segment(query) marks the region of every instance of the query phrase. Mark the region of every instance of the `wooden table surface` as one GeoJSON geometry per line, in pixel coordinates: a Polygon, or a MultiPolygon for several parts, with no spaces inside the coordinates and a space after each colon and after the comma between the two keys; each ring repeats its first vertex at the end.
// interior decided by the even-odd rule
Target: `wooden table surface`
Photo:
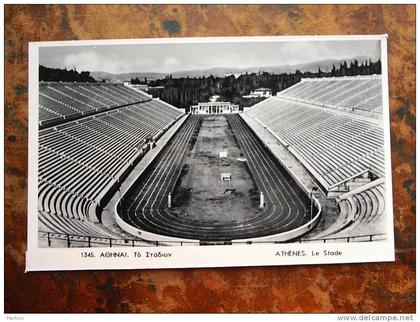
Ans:
{"type": "Polygon", "coordinates": [[[5,5],[5,240],[5,312],[338,312],[415,312],[415,5],[73,5],[5,5]],[[396,262],[390,263],[203,269],[178,269],[115,271],[44,272],[24,273],[27,217],[26,205],[27,199],[28,41],[109,39],[159,37],[297,35],[333,35],[388,34],[392,153],[396,262]]]}

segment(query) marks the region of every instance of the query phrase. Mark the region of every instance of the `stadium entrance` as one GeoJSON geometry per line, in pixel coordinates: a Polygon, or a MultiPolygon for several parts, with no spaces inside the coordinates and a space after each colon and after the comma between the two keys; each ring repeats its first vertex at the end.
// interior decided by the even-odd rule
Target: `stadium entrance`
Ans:
{"type": "Polygon", "coordinates": [[[239,113],[239,106],[235,104],[233,104],[229,102],[200,102],[196,105],[191,106],[190,111],[191,109],[191,114],[226,114],[239,113]]]}

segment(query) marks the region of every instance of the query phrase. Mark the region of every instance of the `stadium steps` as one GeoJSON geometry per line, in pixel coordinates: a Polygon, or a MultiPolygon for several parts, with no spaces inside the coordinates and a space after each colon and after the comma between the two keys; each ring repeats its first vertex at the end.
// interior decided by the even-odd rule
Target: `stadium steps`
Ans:
{"type": "Polygon", "coordinates": [[[55,99],[57,101],[62,102],[68,106],[73,108],[79,110],[82,115],[91,110],[92,110],[92,107],[74,98],[67,95],[63,95],[63,93],[53,87],[48,86],[48,96],[55,99]]]}
{"type": "Polygon", "coordinates": [[[100,95],[103,93],[99,93],[93,90],[94,86],[83,86],[81,85],[77,87],[77,90],[85,95],[89,95],[89,97],[93,97],[98,100],[103,102],[102,103],[111,107],[118,106],[122,104],[123,103],[119,101],[106,96],[107,95],[100,95]]]}
{"type": "Polygon", "coordinates": [[[43,227],[41,227],[42,231],[60,234],[66,234],[83,236],[87,236],[97,238],[111,238],[120,239],[127,238],[127,235],[117,234],[104,226],[100,224],[95,224],[83,219],[73,219],[61,216],[53,215],[43,212],[39,212],[39,220],[43,227]]]}
{"type": "Polygon", "coordinates": [[[378,185],[350,196],[340,201],[340,207],[341,211],[340,216],[334,225],[326,231],[320,233],[316,236],[311,236],[311,238],[318,238],[339,239],[352,238],[364,235],[381,234],[385,233],[384,217],[385,209],[385,203],[384,184],[378,185]]]}
{"type": "MultiPolygon", "coordinates": [[[[86,228],[85,233],[95,235],[92,227],[101,227],[100,224],[91,223],[90,212],[92,206],[97,207],[97,200],[127,166],[132,158],[139,150],[139,145],[144,144],[146,136],[153,135],[167,127],[182,113],[162,104],[153,105],[168,111],[152,113],[141,104],[145,103],[140,103],[87,117],[82,119],[42,130],[39,134],[39,211],[48,214],[50,226],[56,216],[62,227],[57,232],[75,234],[86,228]],[[136,111],[131,115],[127,115],[127,111],[136,111]]],[[[82,89],[82,85],[59,85],[60,90],[40,86],[42,90],[40,96],[48,99],[69,109],[82,113],[84,108],[90,108],[105,107],[112,102],[119,104],[140,100],[151,101],[150,97],[130,89],[120,88],[112,90],[106,86],[99,89],[94,85],[85,85],[87,89],[82,89]],[[81,102],[89,95],[95,98],[90,100],[97,105],[81,102]],[[85,107],[77,109],[66,102],[71,102],[85,107]],[[125,101],[121,96],[127,94],[130,98],[125,101]],[[64,102],[57,100],[60,94],[64,102]],[[45,92],[53,95],[49,98],[45,92]]]]}
{"type": "Polygon", "coordinates": [[[89,96],[81,92],[74,89],[70,86],[65,86],[65,90],[66,89],[72,93],[71,94],[75,96],[75,97],[79,97],[79,100],[85,100],[94,102],[95,104],[99,104],[99,107],[98,105],[97,109],[104,108],[109,109],[111,105],[107,104],[106,104],[102,101],[98,100],[91,96],[89,96]]]}
{"type": "MultiPolygon", "coordinates": [[[[359,113],[356,107],[360,105],[381,93],[381,81],[379,77],[375,76],[364,76],[362,77],[345,77],[313,79],[305,79],[291,87],[278,93],[277,96],[320,106],[338,108],[351,108],[355,114],[359,113]]],[[[366,107],[367,112],[373,112],[374,107],[366,107]]],[[[379,108],[376,112],[382,112],[379,108]]],[[[378,104],[382,105],[381,99],[378,104]]],[[[362,114],[370,117],[371,115],[362,114]]]]}
{"type": "Polygon", "coordinates": [[[383,138],[383,131],[379,124],[359,118],[352,119],[349,112],[345,115],[333,111],[327,108],[313,107],[300,103],[272,97],[256,105],[245,113],[255,118],[279,136],[286,147],[308,166],[314,176],[323,184],[326,191],[337,183],[346,181],[353,176],[365,170],[370,171],[380,177],[384,174],[383,138]]]}
{"type": "Polygon", "coordinates": [[[82,114],[83,110],[77,108],[46,94],[42,92],[40,92],[40,101],[42,102],[42,98],[48,99],[49,100],[60,105],[55,105],[54,107],[46,101],[44,99],[44,103],[41,103],[42,104],[47,106],[47,107],[52,110],[56,110],[53,108],[58,108],[58,112],[64,114],[64,116],[69,116],[75,114],[82,114]],[[63,107],[69,109],[69,111],[63,110],[63,107]],[[50,105],[48,107],[47,104],[48,104],[50,105]]]}

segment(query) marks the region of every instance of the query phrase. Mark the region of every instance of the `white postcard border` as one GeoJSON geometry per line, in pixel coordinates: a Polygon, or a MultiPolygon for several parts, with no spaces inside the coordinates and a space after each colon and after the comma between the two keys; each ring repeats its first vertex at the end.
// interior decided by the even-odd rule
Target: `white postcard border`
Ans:
{"type": "Polygon", "coordinates": [[[90,270],[117,269],[209,267],[228,267],[321,264],[395,261],[392,190],[392,180],[388,83],[387,35],[352,35],[350,36],[314,36],[234,37],[165,38],[149,39],[97,40],[76,41],[29,42],[29,65],[28,152],[28,219],[26,263],[26,271],[90,270]],[[383,108],[383,117],[385,137],[386,203],[387,237],[385,241],[340,243],[317,243],[311,242],[301,243],[236,245],[222,246],[183,246],[88,248],[38,248],[38,215],[37,211],[38,193],[37,179],[38,159],[38,82],[39,48],[44,47],[64,46],[142,44],[217,42],[252,42],[305,41],[318,41],[363,40],[381,40],[383,108]],[[324,255],[324,252],[341,252],[341,255],[324,255]],[[136,257],[135,251],[140,253],[140,257],[136,257]]]}

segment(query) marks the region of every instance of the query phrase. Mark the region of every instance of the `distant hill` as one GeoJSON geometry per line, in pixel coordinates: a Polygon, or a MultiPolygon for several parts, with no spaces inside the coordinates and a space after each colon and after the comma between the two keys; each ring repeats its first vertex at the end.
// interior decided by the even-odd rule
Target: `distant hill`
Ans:
{"type": "Polygon", "coordinates": [[[224,67],[199,70],[181,71],[172,73],[172,77],[176,78],[189,76],[190,78],[197,77],[208,76],[212,75],[216,77],[223,77],[230,74],[237,75],[243,74],[247,72],[250,73],[257,73],[261,71],[278,74],[285,73],[293,73],[298,69],[302,72],[317,72],[319,68],[323,71],[329,71],[334,64],[337,67],[345,61],[348,63],[358,60],[359,64],[361,62],[369,61],[370,58],[365,56],[360,56],[344,59],[328,59],[302,64],[293,65],[289,64],[266,67],[262,67],[234,68],[224,67]]]}
{"type": "Polygon", "coordinates": [[[149,80],[154,80],[163,78],[168,74],[160,73],[147,73],[135,72],[127,73],[115,74],[99,71],[95,71],[97,72],[91,72],[91,74],[96,80],[100,81],[104,80],[109,81],[120,81],[118,82],[130,81],[132,77],[133,78],[138,78],[142,81],[145,77],[149,80]]]}
{"type": "MultiPolygon", "coordinates": [[[[278,74],[285,73],[293,73],[298,69],[302,72],[317,72],[319,68],[323,71],[329,71],[333,65],[338,66],[345,61],[348,63],[352,62],[356,59],[359,63],[369,61],[370,58],[365,56],[361,56],[344,59],[328,59],[302,64],[292,65],[288,64],[266,67],[257,66],[259,67],[238,68],[224,67],[210,68],[212,69],[192,70],[180,71],[171,73],[173,78],[178,78],[187,77],[194,78],[212,75],[216,77],[223,77],[230,74],[237,76],[247,73],[257,73],[261,71],[278,74]]],[[[116,74],[107,73],[107,72],[96,71],[91,73],[92,76],[99,81],[104,79],[108,81],[121,81],[119,82],[129,81],[133,78],[138,78],[142,81],[145,77],[149,80],[153,80],[162,79],[170,73],[148,73],[136,72],[116,74]]]]}
{"type": "MultiPolygon", "coordinates": [[[[179,78],[177,74],[157,80],[148,82],[152,95],[180,108],[185,108],[188,110],[191,105],[200,102],[204,102],[214,95],[219,95],[221,100],[231,102],[238,104],[242,107],[255,103],[247,100],[243,97],[257,88],[262,87],[271,89],[273,95],[299,82],[304,78],[337,77],[363,75],[381,74],[381,61],[371,61],[361,58],[353,61],[341,61],[337,63],[333,60],[327,60],[310,64],[295,66],[281,66],[274,68],[266,68],[262,71],[255,71],[247,68],[247,72],[229,69],[229,75],[217,77],[213,75],[204,77],[188,77],[179,78]],[[235,75],[236,71],[241,74],[235,75]]],[[[215,68],[209,72],[217,75],[215,68]]],[[[195,75],[190,72],[189,75],[195,75]]]]}

